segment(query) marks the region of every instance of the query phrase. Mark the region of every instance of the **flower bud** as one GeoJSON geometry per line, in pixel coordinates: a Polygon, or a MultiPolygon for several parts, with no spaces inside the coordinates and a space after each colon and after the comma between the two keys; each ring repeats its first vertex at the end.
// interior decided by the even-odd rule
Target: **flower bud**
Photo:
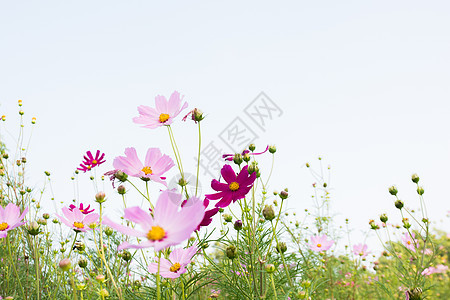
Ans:
{"type": "Polygon", "coordinates": [[[80,259],[78,262],[78,266],[81,268],[86,268],[88,263],[89,262],[85,259],[80,259]]]}
{"type": "Polygon", "coordinates": [[[397,188],[393,185],[394,186],[389,187],[389,192],[390,194],[395,196],[398,192],[397,188]]]}
{"type": "Polygon", "coordinates": [[[50,172],[48,171],[46,171],[44,172],[46,176],[50,176],[50,172]]]}
{"type": "Polygon", "coordinates": [[[44,219],[41,218],[37,220],[37,223],[40,225],[46,226],[47,225],[47,221],[48,220],[44,219]]]}
{"type": "Polygon", "coordinates": [[[6,116],[4,115],[1,116],[2,121],[6,121],[6,116]]]}
{"type": "Polygon", "coordinates": [[[203,120],[204,118],[203,113],[200,109],[196,108],[195,107],[192,114],[192,118],[195,122],[199,122],[203,120]]]}
{"type": "Polygon", "coordinates": [[[53,220],[52,218],[52,223],[57,224],[59,224],[59,220],[55,218],[53,220]]]}
{"type": "Polygon", "coordinates": [[[284,253],[288,250],[287,249],[286,243],[282,242],[279,242],[276,247],[276,251],[279,253],[284,253]]]}
{"type": "Polygon", "coordinates": [[[414,183],[418,183],[419,181],[419,177],[415,172],[413,175],[412,173],[411,179],[414,183]]]}
{"type": "Polygon", "coordinates": [[[251,157],[250,157],[249,153],[245,153],[242,157],[243,161],[248,162],[249,162],[251,157]]]}
{"type": "Polygon", "coordinates": [[[98,192],[95,196],[95,201],[99,203],[102,203],[106,201],[105,197],[106,197],[105,193],[103,192],[98,192]]]}
{"type": "Polygon", "coordinates": [[[227,222],[232,222],[232,216],[228,214],[224,214],[223,217],[226,223],[227,222]]]}
{"type": "Polygon", "coordinates": [[[23,106],[22,105],[22,100],[20,99],[19,98],[18,103],[19,107],[23,106]]]}
{"type": "Polygon", "coordinates": [[[297,298],[302,299],[306,299],[307,296],[306,291],[299,291],[297,294],[297,298]]]}
{"type": "Polygon", "coordinates": [[[423,299],[422,296],[422,289],[417,287],[418,288],[416,288],[406,291],[407,297],[407,299],[412,300],[419,300],[423,299]]]}
{"type": "Polygon", "coordinates": [[[80,252],[84,251],[85,249],[85,244],[83,242],[79,241],[78,241],[76,242],[75,243],[73,248],[75,251],[75,249],[80,252]]]}
{"type": "Polygon", "coordinates": [[[238,165],[239,165],[243,162],[243,158],[241,154],[239,153],[238,153],[234,155],[233,162],[238,165]]]}
{"type": "Polygon", "coordinates": [[[381,216],[380,214],[380,221],[384,223],[386,223],[388,220],[388,218],[386,214],[382,214],[381,216]]]}
{"type": "Polygon", "coordinates": [[[265,206],[262,212],[263,215],[266,220],[271,221],[275,218],[275,213],[273,207],[270,205],[265,205],[265,206]]]}
{"type": "Polygon", "coordinates": [[[288,192],[284,190],[280,192],[279,195],[282,200],[284,200],[288,198],[288,192]]]}
{"type": "Polygon", "coordinates": [[[274,273],[276,270],[276,268],[274,264],[267,264],[265,267],[265,271],[270,274],[274,273]]]}
{"type": "Polygon", "coordinates": [[[179,185],[182,187],[186,186],[188,184],[188,180],[187,182],[184,178],[180,178],[178,182],[178,186],[179,185]]]}
{"type": "Polygon", "coordinates": [[[20,115],[24,115],[24,111],[22,110],[20,110],[19,113],[20,115]]]}
{"type": "Polygon", "coordinates": [[[311,286],[311,281],[307,280],[303,280],[305,281],[302,281],[301,285],[306,288],[307,288],[311,286]]]}
{"type": "Polygon", "coordinates": [[[271,145],[273,146],[269,146],[269,152],[272,154],[274,154],[276,151],[277,150],[275,145],[271,145]]]}
{"type": "Polygon", "coordinates": [[[131,260],[132,258],[132,256],[130,252],[126,250],[124,250],[121,255],[122,259],[127,262],[131,260]]]}
{"type": "Polygon", "coordinates": [[[226,248],[226,255],[229,259],[233,259],[237,257],[237,250],[235,246],[233,245],[231,245],[226,248]]]}
{"type": "Polygon", "coordinates": [[[399,200],[398,200],[396,201],[395,202],[395,206],[396,208],[401,210],[402,209],[404,205],[403,201],[399,200]]]}
{"type": "Polygon", "coordinates": [[[36,119],[37,118],[33,117],[31,123],[34,124],[36,123],[36,119]]]}
{"type": "Polygon", "coordinates": [[[68,271],[72,267],[71,265],[71,261],[67,258],[63,259],[59,262],[59,267],[64,271],[68,271]]]}
{"type": "Polygon", "coordinates": [[[105,280],[105,276],[101,274],[100,274],[96,276],[95,280],[100,283],[103,283],[105,280]]]}
{"type": "Polygon", "coordinates": [[[239,231],[240,230],[242,229],[243,224],[241,220],[236,220],[234,224],[234,229],[239,231]]]}
{"type": "Polygon", "coordinates": [[[111,236],[113,234],[114,230],[110,227],[106,227],[104,231],[107,236],[111,236]]]}
{"type": "Polygon", "coordinates": [[[109,297],[110,295],[108,291],[104,288],[102,289],[101,289],[99,293],[101,297],[109,297]]]}
{"type": "Polygon", "coordinates": [[[249,145],[249,150],[253,152],[256,148],[255,143],[254,145],[253,143],[249,145]]]}
{"type": "Polygon", "coordinates": [[[126,189],[125,186],[121,185],[119,185],[117,189],[117,191],[119,194],[123,195],[126,193],[126,189]]]}
{"type": "Polygon", "coordinates": [[[123,182],[127,181],[128,175],[122,171],[118,170],[120,171],[117,171],[114,175],[115,178],[122,182],[123,182]]]}
{"type": "Polygon", "coordinates": [[[417,189],[417,193],[420,195],[423,195],[424,194],[424,190],[423,187],[419,186],[417,189]]]}
{"type": "Polygon", "coordinates": [[[6,153],[5,153],[1,156],[5,159],[8,159],[9,157],[10,156],[6,153]]]}
{"type": "Polygon", "coordinates": [[[39,234],[40,233],[40,229],[39,225],[36,221],[32,221],[34,222],[29,223],[27,227],[27,231],[29,235],[35,236],[39,234]]]}
{"type": "Polygon", "coordinates": [[[50,215],[47,213],[45,213],[42,215],[45,220],[46,218],[46,220],[50,218],[50,215]]]}
{"type": "Polygon", "coordinates": [[[224,209],[223,208],[219,208],[219,213],[223,213],[224,211],[224,209]]]}
{"type": "Polygon", "coordinates": [[[135,289],[140,289],[142,285],[140,280],[135,280],[133,283],[134,290],[135,289]]]}

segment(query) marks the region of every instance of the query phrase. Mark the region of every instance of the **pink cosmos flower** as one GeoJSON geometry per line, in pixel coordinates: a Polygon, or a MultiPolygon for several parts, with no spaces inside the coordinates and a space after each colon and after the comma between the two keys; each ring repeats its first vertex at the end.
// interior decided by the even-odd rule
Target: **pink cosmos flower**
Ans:
{"type": "Polygon", "coordinates": [[[415,249],[419,247],[419,243],[418,242],[415,238],[415,234],[413,232],[412,235],[412,239],[411,236],[407,233],[406,232],[402,238],[402,241],[405,247],[410,250],[410,251],[415,252],[415,249]]]}
{"type": "Polygon", "coordinates": [[[165,179],[162,175],[173,167],[174,163],[168,155],[162,155],[160,150],[157,148],[149,148],[145,158],[144,164],[139,160],[135,148],[130,147],[125,149],[125,156],[116,157],[113,162],[113,165],[115,169],[121,170],[129,176],[138,177],[144,180],[150,180],[161,183],[167,186],[165,179]]]}
{"type": "Polygon", "coordinates": [[[28,211],[28,207],[24,209],[21,215],[20,213],[20,209],[16,204],[10,203],[4,208],[0,205],[0,238],[4,238],[7,236],[7,232],[26,223],[27,222],[21,222],[25,215],[28,211]]]}
{"type": "Polygon", "coordinates": [[[364,258],[370,253],[367,251],[367,247],[368,247],[365,243],[364,245],[360,243],[361,244],[355,245],[353,247],[353,253],[354,255],[358,255],[362,257],[363,258],[364,258]]]}
{"type": "MultiPolygon", "coordinates": [[[[94,211],[94,209],[90,210],[89,211],[90,205],[89,205],[86,207],[83,206],[83,202],[82,204],[81,202],[78,209],[84,214],[88,214],[94,211]]],[[[73,204],[72,203],[69,207],[69,210],[72,211],[74,210],[72,209],[78,208],[73,204]]]]}
{"type": "MultiPolygon", "coordinates": [[[[198,248],[194,245],[186,249],[178,248],[173,250],[169,255],[169,259],[161,258],[160,265],[160,275],[165,278],[178,278],[182,274],[183,274],[187,271],[186,266],[190,263],[192,258],[197,252],[198,248]]],[[[158,262],[149,264],[148,269],[150,273],[156,274],[158,270],[158,262]]]]}
{"type": "Polygon", "coordinates": [[[447,266],[440,264],[435,267],[429,267],[425,269],[424,270],[421,274],[424,276],[428,276],[435,273],[446,273],[449,268],[447,266]]]}
{"type": "Polygon", "coordinates": [[[329,250],[334,243],[334,241],[332,240],[328,240],[327,234],[326,236],[325,234],[321,236],[312,236],[311,238],[311,242],[309,245],[311,250],[315,251],[316,252],[326,251],[329,250]]]}
{"type": "Polygon", "coordinates": [[[154,247],[156,252],[168,247],[179,244],[190,237],[192,233],[198,226],[204,217],[205,209],[202,201],[197,201],[180,209],[179,210],[182,196],[173,192],[165,190],[161,193],[158,199],[153,212],[153,216],[139,207],[133,207],[125,209],[124,218],[128,220],[136,223],[140,226],[140,230],[114,223],[105,216],[103,223],[124,234],[147,239],[136,246],[124,241],[117,249],[133,248],[137,249],[141,248],[154,247]]]}
{"type": "Polygon", "coordinates": [[[211,187],[219,193],[205,195],[206,198],[210,200],[220,200],[215,206],[219,208],[223,208],[229,206],[233,200],[234,203],[236,200],[244,198],[251,189],[256,178],[256,172],[249,174],[247,164],[237,175],[229,164],[223,166],[221,170],[221,174],[224,179],[227,183],[221,183],[217,180],[213,179],[211,183],[211,187]]]}
{"type": "Polygon", "coordinates": [[[77,208],[73,208],[71,212],[67,207],[63,207],[62,210],[64,217],[57,214],[58,217],[63,223],[77,232],[86,232],[93,229],[88,226],[93,223],[97,223],[99,218],[99,214],[95,213],[91,213],[87,215],[83,214],[81,210],[77,208]]]}
{"type": "Polygon", "coordinates": [[[159,127],[166,125],[171,125],[175,117],[183,110],[189,105],[185,102],[181,108],[182,98],[178,92],[174,91],[170,97],[168,102],[165,97],[160,95],[156,96],[155,101],[155,108],[150,107],[142,105],[138,107],[138,111],[141,116],[133,118],[133,122],[144,125],[142,127],[151,129],[159,127]]]}
{"type": "Polygon", "coordinates": [[[95,157],[92,155],[91,151],[87,151],[85,157],[84,155],[84,160],[77,169],[84,172],[89,171],[94,167],[99,165],[105,162],[107,160],[104,160],[105,154],[100,152],[101,151],[97,149],[95,157]]]}
{"type": "MultiPolygon", "coordinates": [[[[250,155],[259,155],[263,154],[268,151],[269,147],[269,145],[267,145],[266,149],[264,151],[259,153],[251,152],[247,149],[242,152],[241,155],[243,156],[248,153],[250,155]]],[[[233,161],[235,154],[225,154],[221,156],[227,161],[233,161]]]]}

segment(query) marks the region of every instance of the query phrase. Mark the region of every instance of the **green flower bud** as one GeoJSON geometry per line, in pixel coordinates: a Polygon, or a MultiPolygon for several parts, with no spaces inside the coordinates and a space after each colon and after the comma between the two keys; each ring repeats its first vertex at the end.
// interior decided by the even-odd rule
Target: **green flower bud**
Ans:
{"type": "Polygon", "coordinates": [[[50,172],[48,171],[46,171],[44,172],[46,176],[50,176],[50,172]]]}
{"type": "Polygon", "coordinates": [[[223,208],[219,208],[219,213],[223,213],[224,211],[224,209],[223,208]]]}
{"type": "Polygon", "coordinates": [[[417,193],[420,195],[423,195],[424,194],[424,190],[423,187],[419,186],[417,189],[417,193]]]}
{"type": "Polygon", "coordinates": [[[101,289],[99,293],[101,297],[109,297],[110,295],[108,291],[104,288],[102,289],[101,289]]]}
{"type": "Polygon", "coordinates": [[[223,217],[226,222],[232,222],[232,216],[228,214],[224,214],[223,217]]]}
{"type": "Polygon", "coordinates": [[[251,157],[250,157],[249,153],[245,153],[242,157],[242,158],[245,162],[249,162],[251,157]]]}
{"type": "Polygon", "coordinates": [[[50,218],[50,215],[47,213],[45,213],[42,215],[45,220],[46,218],[46,220],[50,218]]]}
{"type": "Polygon", "coordinates": [[[105,280],[105,276],[101,274],[100,274],[96,276],[95,280],[100,283],[103,283],[105,280]]]}
{"type": "Polygon", "coordinates": [[[233,259],[237,257],[237,250],[235,246],[233,245],[231,245],[226,248],[226,255],[229,259],[233,259]]]}
{"type": "Polygon", "coordinates": [[[130,252],[126,250],[124,250],[121,255],[122,259],[127,262],[131,260],[132,258],[132,256],[130,252]]]}
{"type": "Polygon", "coordinates": [[[78,266],[81,268],[86,268],[88,263],[89,262],[85,259],[80,259],[78,262],[78,266]]]}
{"type": "Polygon", "coordinates": [[[40,229],[39,224],[35,221],[28,223],[27,230],[28,234],[35,236],[39,234],[40,233],[40,229]]]}
{"type": "Polygon", "coordinates": [[[288,250],[287,249],[286,243],[282,242],[279,242],[276,247],[276,251],[279,253],[284,253],[288,250]]]}
{"type": "Polygon", "coordinates": [[[270,274],[274,273],[276,270],[276,268],[274,264],[267,264],[265,267],[265,271],[270,274]]]}
{"type": "Polygon", "coordinates": [[[84,243],[80,241],[76,241],[78,242],[75,242],[73,250],[74,249],[75,251],[75,249],[80,252],[83,252],[84,251],[86,247],[84,243]]]}
{"type": "Polygon", "coordinates": [[[253,152],[256,148],[255,144],[250,144],[249,146],[249,150],[253,152]]]}
{"type": "Polygon", "coordinates": [[[269,152],[272,154],[274,154],[276,151],[277,150],[275,145],[271,145],[273,146],[269,146],[269,152]]]}
{"type": "Polygon", "coordinates": [[[415,172],[411,177],[412,181],[417,184],[419,181],[419,177],[415,172]]]}
{"type": "Polygon", "coordinates": [[[401,210],[402,209],[404,205],[403,201],[399,200],[398,200],[396,201],[395,202],[395,206],[396,208],[401,210]]]}
{"type": "Polygon", "coordinates": [[[380,214],[380,221],[384,223],[386,223],[388,220],[388,218],[386,214],[382,214],[381,216],[380,214]]]}
{"type": "Polygon", "coordinates": [[[125,186],[121,185],[119,185],[117,189],[117,191],[119,194],[123,195],[126,193],[126,189],[125,186]]]}
{"type": "Polygon", "coordinates": [[[270,205],[265,205],[265,206],[262,212],[263,215],[266,220],[271,221],[275,218],[275,213],[273,207],[270,205]]]}
{"type": "Polygon", "coordinates": [[[102,203],[106,201],[106,196],[104,192],[98,192],[95,196],[95,201],[99,203],[102,203]]]}
{"type": "Polygon", "coordinates": [[[243,158],[241,154],[238,153],[234,155],[233,162],[238,165],[239,165],[243,162],[243,158]]]}
{"type": "Polygon", "coordinates": [[[111,236],[113,234],[114,230],[110,227],[106,227],[104,231],[107,236],[111,236]]]}
{"type": "Polygon", "coordinates": [[[390,194],[395,196],[398,192],[397,188],[393,185],[394,186],[389,187],[389,192],[390,194]]]}
{"type": "Polygon", "coordinates": [[[122,171],[118,170],[120,171],[117,171],[114,175],[115,178],[122,182],[123,182],[127,181],[128,175],[122,171]]]}

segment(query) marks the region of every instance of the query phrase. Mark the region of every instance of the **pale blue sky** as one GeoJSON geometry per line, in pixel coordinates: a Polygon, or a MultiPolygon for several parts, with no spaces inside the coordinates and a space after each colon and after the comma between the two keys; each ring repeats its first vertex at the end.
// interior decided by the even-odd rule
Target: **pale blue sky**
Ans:
{"type": "MultiPolygon", "coordinates": [[[[180,2],[120,1],[9,1],[0,3],[0,112],[8,116],[8,130],[13,133],[17,99],[23,99],[26,118],[38,117],[29,156],[33,182],[40,182],[43,169],[52,171],[56,199],[68,202],[73,198],[70,177],[85,150],[101,148],[109,159],[102,171],[110,170],[113,157],[122,154],[125,147],[134,146],[142,153],[149,147],[159,147],[171,155],[166,130],[143,130],[130,120],[137,115],[136,107],[142,104],[153,106],[156,94],[169,95],[174,89],[184,94],[191,107],[199,107],[208,114],[204,124],[204,144],[217,140],[221,131],[237,116],[245,117],[243,110],[262,90],[283,110],[283,116],[272,121],[265,132],[259,131],[258,145],[275,144],[279,148],[272,188],[290,187],[290,206],[300,211],[310,206],[311,184],[313,180],[303,165],[321,155],[332,165],[332,207],[340,220],[349,217],[357,231],[368,228],[367,221],[383,212],[396,213],[386,187],[397,183],[402,198],[416,206],[415,190],[409,176],[416,171],[422,177],[430,216],[436,221],[442,219],[450,208],[447,190],[450,164],[449,118],[450,108],[450,4],[446,1],[316,1],[250,2],[234,1],[220,2],[192,1],[180,2]]],[[[187,169],[194,170],[196,134],[194,124],[174,125],[187,169]]],[[[86,197],[93,192],[86,176],[86,197]]],[[[204,177],[201,182],[208,187],[210,178],[204,177]]]]}

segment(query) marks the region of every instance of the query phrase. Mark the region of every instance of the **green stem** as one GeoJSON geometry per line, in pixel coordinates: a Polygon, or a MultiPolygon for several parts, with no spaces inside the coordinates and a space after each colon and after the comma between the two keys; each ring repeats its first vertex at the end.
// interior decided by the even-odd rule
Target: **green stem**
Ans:
{"type": "Polygon", "coordinates": [[[37,247],[37,240],[36,242],[37,237],[35,235],[34,237],[34,241],[35,243],[34,248],[35,260],[36,278],[36,286],[37,300],[41,299],[40,298],[40,288],[39,283],[40,279],[39,272],[39,263],[37,247]]]}
{"type": "Polygon", "coordinates": [[[200,122],[198,122],[198,142],[199,140],[198,149],[197,165],[196,182],[195,196],[197,196],[198,187],[199,173],[200,160],[201,150],[201,129],[200,122]]]}
{"type": "Polygon", "coordinates": [[[26,299],[25,293],[22,285],[14,262],[13,262],[10,245],[9,236],[9,235],[6,236],[6,240],[9,256],[11,265],[13,266],[13,269],[16,277],[19,284],[20,289],[24,298],[22,299],[26,299]]]}
{"type": "Polygon", "coordinates": [[[157,293],[157,300],[160,300],[161,298],[160,280],[160,267],[161,251],[159,251],[158,254],[158,268],[156,277],[157,293]]]}
{"type": "Polygon", "coordinates": [[[270,274],[272,285],[273,290],[275,299],[279,299],[277,297],[277,294],[274,280],[273,275],[273,273],[270,273],[270,274]]]}

